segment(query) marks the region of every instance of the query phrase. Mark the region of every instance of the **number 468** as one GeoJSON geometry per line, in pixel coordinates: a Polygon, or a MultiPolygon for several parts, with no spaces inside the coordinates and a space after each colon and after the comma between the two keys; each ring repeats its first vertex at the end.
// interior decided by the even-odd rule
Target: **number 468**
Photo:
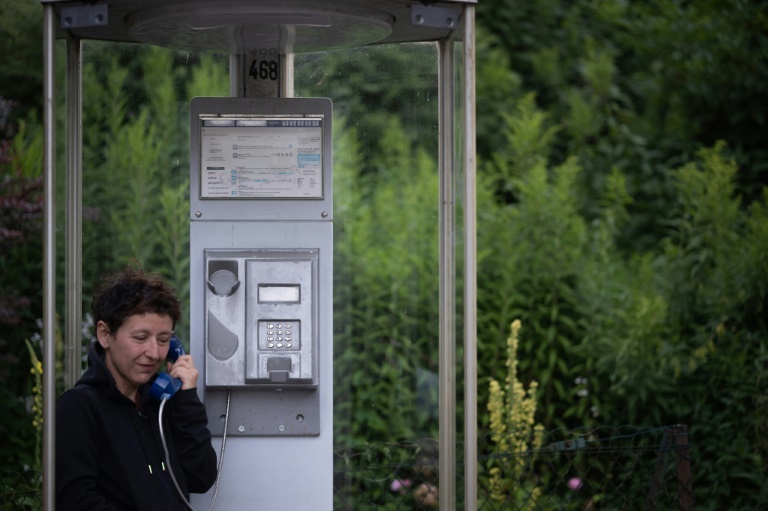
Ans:
{"type": "Polygon", "coordinates": [[[253,59],[248,74],[255,79],[268,80],[278,80],[278,61],[274,60],[261,60],[253,59]]]}

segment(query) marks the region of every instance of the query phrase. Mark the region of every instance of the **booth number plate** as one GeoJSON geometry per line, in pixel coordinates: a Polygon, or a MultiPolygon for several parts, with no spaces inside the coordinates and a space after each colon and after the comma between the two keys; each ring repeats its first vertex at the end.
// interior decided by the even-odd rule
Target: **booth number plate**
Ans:
{"type": "Polygon", "coordinates": [[[275,58],[256,58],[251,61],[251,63],[248,74],[255,80],[264,80],[277,81],[279,74],[279,61],[275,58]]]}

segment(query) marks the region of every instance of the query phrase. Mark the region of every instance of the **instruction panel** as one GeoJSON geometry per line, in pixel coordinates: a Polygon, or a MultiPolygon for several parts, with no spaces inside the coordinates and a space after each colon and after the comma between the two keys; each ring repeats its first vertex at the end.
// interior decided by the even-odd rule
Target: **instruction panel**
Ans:
{"type": "Polygon", "coordinates": [[[276,198],[323,199],[323,117],[227,117],[217,116],[208,118],[201,118],[200,157],[200,199],[276,198]]]}

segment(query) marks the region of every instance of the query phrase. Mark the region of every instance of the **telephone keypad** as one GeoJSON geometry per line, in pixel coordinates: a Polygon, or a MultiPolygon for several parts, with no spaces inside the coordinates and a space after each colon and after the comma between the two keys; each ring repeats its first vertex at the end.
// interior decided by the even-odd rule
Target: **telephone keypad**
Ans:
{"type": "Polygon", "coordinates": [[[300,321],[294,320],[277,322],[273,320],[268,321],[258,321],[258,336],[260,349],[287,350],[301,350],[300,337],[300,321]]]}

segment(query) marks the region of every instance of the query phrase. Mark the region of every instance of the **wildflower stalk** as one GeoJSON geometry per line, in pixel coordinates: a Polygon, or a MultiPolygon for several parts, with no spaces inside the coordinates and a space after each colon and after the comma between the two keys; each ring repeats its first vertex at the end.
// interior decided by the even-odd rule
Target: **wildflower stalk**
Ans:
{"type": "Polygon", "coordinates": [[[525,468],[525,458],[521,455],[526,451],[540,449],[543,439],[543,427],[534,420],[537,405],[535,397],[539,382],[532,381],[527,391],[517,377],[517,353],[521,323],[518,319],[511,324],[511,332],[507,342],[507,372],[504,387],[494,378],[490,378],[488,408],[490,419],[490,432],[496,458],[489,470],[490,476],[491,498],[498,501],[523,501],[521,509],[534,509],[539,493],[539,488],[523,487],[520,478],[525,468]],[[501,461],[506,459],[510,460],[508,464],[501,461]]]}
{"type": "Polygon", "coordinates": [[[36,463],[40,464],[41,456],[42,433],[43,425],[43,391],[42,378],[43,370],[42,363],[32,345],[28,339],[25,339],[30,354],[31,366],[30,372],[34,378],[34,382],[32,390],[32,404],[31,408],[32,418],[32,424],[36,432],[35,449],[35,457],[36,463]]]}

